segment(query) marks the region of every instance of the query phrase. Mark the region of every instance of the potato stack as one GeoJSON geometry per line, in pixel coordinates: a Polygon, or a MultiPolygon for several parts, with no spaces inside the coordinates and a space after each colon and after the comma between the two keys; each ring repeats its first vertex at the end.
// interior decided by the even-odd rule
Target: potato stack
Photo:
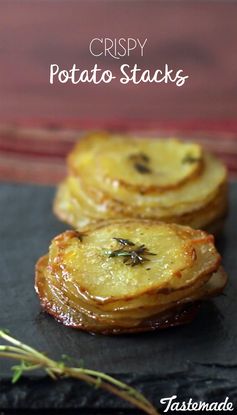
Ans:
{"type": "Polygon", "coordinates": [[[85,232],[67,231],[54,238],[49,249],[49,253],[40,259],[36,266],[36,277],[35,286],[43,308],[65,325],[95,333],[114,334],[154,330],[186,323],[192,319],[196,312],[200,301],[221,292],[226,283],[226,276],[220,265],[220,257],[213,243],[213,236],[199,230],[194,230],[189,227],[141,219],[117,219],[117,220],[97,223],[85,232]]]}
{"type": "Polygon", "coordinates": [[[121,218],[134,218],[160,220],[169,223],[178,223],[215,232],[220,228],[227,210],[227,175],[225,166],[212,155],[202,149],[200,145],[173,139],[139,138],[95,133],[79,141],[67,159],[68,171],[68,176],[59,187],[54,204],[54,211],[58,217],[79,230],[84,229],[98,221],[104,221],[121,218]]]}

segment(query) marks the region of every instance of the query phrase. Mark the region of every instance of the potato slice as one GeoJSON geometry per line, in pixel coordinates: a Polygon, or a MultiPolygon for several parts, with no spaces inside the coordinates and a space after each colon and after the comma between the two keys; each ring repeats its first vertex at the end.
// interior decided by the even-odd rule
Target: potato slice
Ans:
{"type": "Polygon", "coordinates": [[[137,191],[149,193],[153,191],[157,192],[178,187],[181,184],[189,180],[199,172],[202,167],[202,149],[198,144],[188,143],[184,143],[176,139],[162,140],[156,140],[145,138],[134,138],[131,140],[125,140],[123,136],[114,135],[112,140],[105,136],[97,135],[87,139],[88,147],[88,151],[81,151],[81,143],[79,143],[72,154],[69,158],[69,165],[76,175],[81,175],[84,169],[88,170],[94,165],[93,172],[95,176],[115,187],[120,186],[137,191]],[[96,146],[93,144],[96,140],[96,146]]]}
{"type": "Polygon", "coordinates": [[[38,261],[36,269],[36,282],[35,287],[40,299],[43,309],[51,315],[58,321],[63,323],[64,325],[90,332],[90,333],[111,334],[134,333],[138,332],[155,330],[187,323],[191,321],[197,311],[197,307],[183,306],[177,306],[173,309],[158,315],[146,319],[134,320],[132,324],[126,326],[126,319],[120,324],[109,319],[103,322],[85,314],[79,310],[72,307],[69,300],[66,298],[61,290],[50,285],[45,277],[45,270],[47,267],[47,257],[45,256],[38,261]]]}
{"type": "Polygon", "coordinates": [[[85,229],[89,226],[97,221],[104,221],[117,218],[132,217],[136,218],[154,219],[158,218],[168,223],[178,223],[191,226],[196,229],[202,228],[211,233],[215,233],[218,228],[218,222],[222,227],[227,210],[227,197],[228,189],[225,183],[218,189],[218,192],[209,203],[205,204],[201,207],[197,205],[188,208],[186,213],[174,215],[175,211],[174,212],[163,210],[156,213],[137,208],[128,210],[128,207],[123,209],[123,204],[119,205],[121,209],[108,209],[106,205],[95,205],[83,192],[79,192],[80,186],[77,179],[69,176],[66,181],[61,184],[58,189],[53,208],[56,215],[63,221],[79,229],[85,229]],[[77,193],[73,192],[77,187],[77,193]]]}
{"type": "Polygon", "coordinates": [[[58,217],[75,227],[83,228],[98,220],[106,220],[116,218],[139,218],[154,219],[191,225],[196,228],[207,228],[223,219],[227,210],[227,174],[226,169],[221,162],[195,144],[173,139],[163,139],[135,138],[104,134],[94,134],[80,141],[68,157],[68,164],[69,174],[65,182],[60,186],[54,202],[54,211],[58,217]],[[139,172],[134,165],[139,167],[144,172],[139,172]]]}
{"type": "Polygon", "coordinates": [[[185,298],[162,309],[152,309],[149,314],[141,315],[137,313],[116,317],[116,313],[113,315],[103,314],[102,316],[98,314],[94,314],[89,310],[79,304],[72,301],[71,297],[66,297],[63,291],[50,283],[45,276],[45,271],[47,268],[47,256],[41,258],[38,262],[36,270],[36,290],[40,297],[42,307],[57,320],[61,322],[65,325],[94,333],[109,334],[132,333],[165,328],[187,323],[191,321],[198,311],[198,301],[208,298],[221,293],[226,284],[227,278],[225,273],[221,268],[210,278],[210,282],[201,290],[189,297],[185,298]]]}
{"type": "MultiPolygon", "coordinates": [[[[124,286],[124,264],[120,262],[109,264],[108,270],[102,261],[101,264],[101,251],[97,262],[95,262],[96,266],[109,274],[108,286],[113,289],[112,293],[107,291],[103,297],[101,289],[99,297],[96,293],[91,293],[88,286],[84,286],[81,278],[73,278],[70,269],[73,268],[74,273],[80,276],[86,266],[87,262],[84,259],[83,251],[78,251],[78,237],[70,239],[66,242],[68,237],[63,234],[63,242],[64,252],[63,257],[61,252],[62,236],[59,237],[59,242],[53,243],[50,250],[51,256],[49,260],[49,265],[53,262],[52,268],[57,270],[52,272],[57,275],[57,279],[61,278],[61,284],[66,286],[66,291],[72,296],[78,297],[80,295],[83,302],[85,300],[95,306],[99,304],[103,310],[124,310],[141,307],[163,305],[170,301],[176,301],[185,294],[184,287],[188,290],[194,286],[196,289],[205,282],[207,276],[219,266],[220,258],[213,245],[213,238],[201,232],[196,232],[198,239],[192,239],[193,234],[186,231],[186,238],[190,240],[184,243],[181,236],[181,248],[185,250],[182,266],[179,264],[179,269],[173,262],[172,267],[173,277],[164,281],[164,275],[162,275],[163,280],[160,281],[158,273],[163,273],[162,266],[167,266],[161,260],[161,248],[156,260],[159,261],[159,270],[154,264],[150,263],[142,268],[138,267],[137,271],[139,280],[139,289],[145,291],[140,294],[131,292],[127,283],[125,283],[125,294],[116,297],[114,290],[113,283],[123,272],[118,282],[124,286]],[[153,272],[156,286],[147,285],[148,280],[153,272]],[[145,288],[141,285],[141,281],[140,272],[144,278],[145,288]],[[67,278],[65,284],[63,275],[70,274],[70,278],[67,278]],[[69,260],[77,261],[76,265],[69,264],[69,260]],[[59,270],[57,265],[59,261],[63,261],[59,270]],[[83,265],[81,266],[80,256],[82,257],[83,265]],[[115,271],[110,267],[115,265],[115,271]],[[71,250],[68,253],[68,244],[71,250]],[[117,273],[115,279],[113,272],[117,273]]],[[[126,279],[128,271],[135,288],[134,274],[136,276],[135,269],[129,270],[125,268],[126,274],[126,279]]],[[[91,255],[91,240],[89,246],[86,237],[82,237],[85,243],[86,250],[90,249],[91,255]]],[[[100,285],[100,280],[107,277],[100,275],[94,274],[98,280],[97,289],[100,285]]],[[[159,242],[159,237],[164,238],[164,235],[155,235],[159,242]]],[[[118,226],[124,226],[124,221],[120,221],[118,226]]],[[[93,269],[87,268],[89,273],[94,273],[93,269]]],[[[97,229],[95,231],[100,238],[100,234],[97,229]]],[[[176,232],[179,233],[179,226],[176,232]]],[[[168,256],[171,251],[167,251],[168,256]]]]}
{"type": "MultiPolygon", "coordinates": [[[[181,232],[179,226],[135,220],[133,221],[119,221],[97,226],[82,236],[82,242],[75,232],[68,232],[58,236],[53,242],[49,251],[49,266],[55,267],[60,260],[65,267],[65,273],[70,274],[69,280],[76,284],[92,298],[105,301],[109,298],[122,299],[126,296],[130,298],[135,297],[144,292],[160,291],[170,285],[175,288],[184,285],[190,279],[189,275],[183,277],[185,270],[193,265],[196,259],[195,253],[189,233],[181,232]],[[144,245],[151,254],[143,254],[147,261],[136,266],[129,266],[124,263],[124,257],[110,258],[109,253],[118,250],[122,246],[113,238],[121,238],[132,241],[138,247],[144,245]]],[[[215,257],[215,250],[212,255],[215,257]]]]}
{"type": "Polygon", "coordinates": [[[95,225],[85,234],[74,231],[68,231],[53,239],[48,255],[40,259],[36,267],[36,289],[40,297],[42,306],[51,314],[68,325],[99,332],[128,331],[142,326],[144,330],[153,327],[160,327],[164,315],[168,316],[173,321],[172,316],[177,312],[182,314],[184,304],[209,295],[213,290],[210,284],[213,275],[219,267],[220,257],[213,244],[213,238],[202,231],[195,231],[190,228],[177,225],[170,225],[158,222],[131,220],[121,220],[95,225]],[[119,253],[132,252],[144,243],[147,249],[143,252],[147,260],[135,264],[131,262],[124,263],[124,256],[109,256],[119,249],[119,253]],[[131,241],[136,244],[131,246],[131,241]],[[112,238],[121,238],[116,240],[112,238]]]}
{"type": "Polygon", "coordinates": [[[122,209],[126,211],[126,207],[130,210],[135,209],[146,214],[154,214],[158,215],[175,213],[176,214],[182,214],[193,209],[195,210],[212,200],[217,193],[220,187],[226,180],[226,170],[222,163],[210,154],[205,153],[203,157],[204,166],[201,174],[176,189],[168,189],[158,194],[154,192],[150,194],[146,194],[119,186],[111,185],[107,180],[102,180],[101,176],[89,171],[89,169],[84,171],[82,167],[80,176],[71,176],[77,178],[80,182],[80,186],[78,189],[78,181],[74,180],[74,193],[76,196],[76,189],[85,193],[95,204],[103,204],[115,210],[122,209]]]}

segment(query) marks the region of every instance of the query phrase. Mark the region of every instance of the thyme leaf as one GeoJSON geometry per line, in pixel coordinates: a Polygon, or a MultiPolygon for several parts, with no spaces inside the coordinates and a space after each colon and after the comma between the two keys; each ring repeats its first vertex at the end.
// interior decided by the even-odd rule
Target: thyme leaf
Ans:
{"type": "Polygon", "coordinates": [[[17,382],[23,374],[27,372],[40,369],[45,371],[48,375],[56,381],[59,381],[63,378],[72,378],[81,380],[97,388],[103,389],[126,401],[140,409],[148,415],[159,415],[159,413],[153,405],[140,392],[117,379],[110,376],[103,372],[88,369],[80,367],[71,367],[66,365],[64,361],[56,361],[51,359],[44,354],[9,335],[6,331],[0,330],[0,338],[10,345],[0,344],[0,357],[10,359],[14,359],[20,362],[19,365],[13,366],[12,369],[14,373],[12,380],[13,383],[17,382]]]}
{"type": "Polygon", "coordinates": [[[112,251],[108,251],[104,252],[110,257],[108,258],[117,257],[124,257],[123,262],[127,265],[133,266],[140,265],[150,260],[147,256],[153,255],[157,255],[154,253],[150,252],[144,244],[138,246],[134,243],[126,239],[120,238],[112,238],[115,239],[122,247],[120,248],[112,251]]]}
{"type": "Polygon", "coordinates": [[[201,160],[199,157],[192,156],[191,154],[186,154],[182,160],[182,162],[183,164],[188,163],[193,164],[191,163],[195,163],[201,160]]]}
{"type": "Polygon", "coordinates": [[[146,154],[142,153],[139,153],[135,154],[131,154],[129,158],[133,163],[134,168],[140,173],[143,174],[147,174],[152,173],[152,171],[150,167],[148,165],[150,161],[150,159],[146,154]]]}
{"type": "Polygon", "coordinates": [[[126,245],[130,246],[134,246],[135,244],[129,240],[128,239],[118,238],[114,237],[113,239],[120,243],[121,245],[128,246],[126,245]]]}
{"type": "Polygon", "coordinates": [[[142,174],[147,174],[152,172],[150,168],[147,166],[141,163],[138,163],[138,162],[134,164],[134,166],[137,171],[142,174]]]}
{"type": "Polygon", "coordinates": [[[150,159],[147,155],[141,152],[142,153],[138,153],[130,155],[130,160],[135,161],[140,161],[145,163],[149,163],[150,159]]]}

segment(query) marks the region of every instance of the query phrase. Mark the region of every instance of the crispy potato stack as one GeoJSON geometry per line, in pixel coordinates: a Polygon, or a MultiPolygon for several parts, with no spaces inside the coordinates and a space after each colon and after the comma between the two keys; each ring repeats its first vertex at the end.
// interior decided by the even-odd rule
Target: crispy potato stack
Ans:
{"type": "Polygon", "coordinates": [[[215,232],[222,222],[227,210],[227,172],[223,164],[213,156],[202,149],[200,145],[181,141],[176,139],[129,138],[125,136],[102,134],[91,135],[79,141],[67,159],[68,167],[68,176],[59,187],[54,204],[54,211],[59,218],[78,229],[83,229],[99,220],[108,220],[122,218],[140,218],[160,220],[170,223],[178,223],[215,232]]]}
{"type": "Polygon", "coordinates": [[[222,291],[226,283],[226,276],[220,265],[220,257],[213,243],[213,237],[202,231],[179,225],[139,219],[124,219],[98,223],[90,228],[87,232],[67,231],[53,239],[48,254],[40,258],[36,266],[36,277],[35,286],[43,308],[65,325],[96,333],[111,334],[146,331],[182,324],[191,320],[196,312],[200,300],[213,296],[222,291]]]}

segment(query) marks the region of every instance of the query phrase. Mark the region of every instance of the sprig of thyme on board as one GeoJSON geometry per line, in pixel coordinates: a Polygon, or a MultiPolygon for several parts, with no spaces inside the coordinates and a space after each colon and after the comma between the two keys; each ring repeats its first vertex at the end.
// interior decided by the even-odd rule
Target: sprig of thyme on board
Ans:
{"type": "Polygon", "coordinates": [[[81,380],[97,388],[99,387],[113,394],[135,406],[150,415],[160,415],[155,408],[140,392],[126,384],[102,372],[88,369],[81,367],[70,367],[66,365],[65,359],[58,361],[52,360],[44,354],[14,338],[6,331],[0,329],[0,338],[11,345],[0,345],[0,357],[18,360],[19,364],[12,367],[13,372],[12,383],[14,383],[18,381],[22,375],[28,372],[40,369],[44,370],[53,380],[58,380],[62,378],[73,378],[81,380]]]}
{"type": "Polygon", "coordinates": [[[110,257],[108,258],[117,257],[123,257],[123,262],[127,265],[133,266],[140,265],[150,260],[147,256],[153,255],[157,255],[154,253],[150,252],[144,244],[140,245],[136,245],[131,241],[127,239],[119,238],[112,238],[115,240],[122,246],[118,249],[112,251],[107,249],[106,254],[110,257]]]}

